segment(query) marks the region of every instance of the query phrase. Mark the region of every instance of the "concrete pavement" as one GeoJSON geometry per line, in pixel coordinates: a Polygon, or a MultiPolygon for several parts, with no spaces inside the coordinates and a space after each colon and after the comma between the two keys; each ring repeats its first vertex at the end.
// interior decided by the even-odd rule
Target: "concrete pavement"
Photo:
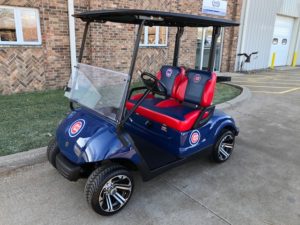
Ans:
{"type": "Polygon", "coordinates": [[[300,112],[300,90],[285,91],[300,87],[300,70],[294,70],[252,75],[235,76],[232,82],[247,86],[253,91],[252,98],[239,106],[226,109],[226,112],[235,118],[240,128],[240,132],[234,153],[229,161],[220,165],[216,165],[203,156],[196,159],[182,166],[169,171],[145,184],[136,173],[136,189],[132,199],[123,211],[112,217],[100,217],[87,207],[83,194],[85,179],[73,184],[62,177],[47,163],[38,164],[2,174],[0,180],[0,224],[8,225],[13,224],[109,224],[231,224],[244,225],[248,224],[287,225],[300,225],[300,112]],[[255,86],[268,86],[266,87],[251,87],[255,81],[260,83],[262,78],[269,81],[255,86]],[[284,81],[288,88],[275,91],[284,81]],[[285,92],[283,93],[269,93],[271,92],[285,92]]]}

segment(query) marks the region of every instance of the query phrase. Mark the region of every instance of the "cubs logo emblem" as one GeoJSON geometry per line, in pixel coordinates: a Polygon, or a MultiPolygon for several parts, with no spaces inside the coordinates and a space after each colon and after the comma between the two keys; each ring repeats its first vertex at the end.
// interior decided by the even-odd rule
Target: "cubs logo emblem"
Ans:
{"type": "Polygon", "coordinates": [[[80,119],[78,120],[73,123],[72,124],[69,129],[69,135],[70,137],[74,137],[78,135],[82,130],[84,128],[85,122],[83,119],[80,119]]]}
{"type": "Polygon", "coordinates": [[[166,75],[169,79],[172,75],[173,71],[170,67],[168,70],[167,68],[166,75]]]}
{"type": "Polygon", "coordinates": [[[199,74],[195,74],[193,78],[194,83],[199,83],[201,80],[201,75],[199,74]]]}
{"type": "Polygon", "coordinates": [[[199,140],[200,142],[200,132],[197,130],[196,130],[192,132],[190,136],[190,140],[189,140],[191,145],[195,145],[198,144],[199,140]]]}

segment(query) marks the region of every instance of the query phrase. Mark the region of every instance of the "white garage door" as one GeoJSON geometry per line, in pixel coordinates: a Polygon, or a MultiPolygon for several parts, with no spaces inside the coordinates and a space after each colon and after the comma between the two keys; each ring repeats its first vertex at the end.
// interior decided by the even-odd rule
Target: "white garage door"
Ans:
{"type": "Polygon", "coordinates": [[[277,16],[276,19],[273,36],[271,51],[270,61],[270,63],[272,59],[272,55],[275,51],[276,55],[275,66],[284,66],[289,64],[288,61],[288,55],[291,39],[294,21],[294,19],[289,17],[279,16],[277,16]]]}

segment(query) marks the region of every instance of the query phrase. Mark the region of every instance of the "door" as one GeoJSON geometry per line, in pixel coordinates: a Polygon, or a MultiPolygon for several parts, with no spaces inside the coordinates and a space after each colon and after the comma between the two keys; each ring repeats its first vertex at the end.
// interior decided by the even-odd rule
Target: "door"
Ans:
{"type": "Polygon", "coordinates": [[[276,53],[275,66],[285,66],[289,64],[288,61],[288,56],[291,39],[294,21],[294,19],[289,17],[279,16],[277,16],[276,19],[273,36],[272,43],[270,59],[270,63],[271,65],[272,57],[273,53],[276,53]]]}
{"type": "MultiPolygon", "coordinates": [[[[197,44],[196,55],[196,59],[195,68],[198,69],[203,70],[207,70],[208,68],[209,55],[211,47],[212,35],[213,30],[212,26],[207,28],[198,28],[197,44]]],[[[222,42],[223,38],[223,29],[217,41],[216,49],[216,53],[214,70],[216,71],[220,71],[221,59],[222,42]]]]}

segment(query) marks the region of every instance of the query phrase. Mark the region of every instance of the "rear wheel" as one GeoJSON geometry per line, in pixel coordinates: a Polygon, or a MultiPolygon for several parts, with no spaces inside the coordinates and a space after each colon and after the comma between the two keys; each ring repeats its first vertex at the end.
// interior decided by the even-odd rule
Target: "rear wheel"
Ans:
{"type": "Polygon", "coordinates": [[[59,149],[56,141],[53,137],[53,139],[51,139],[48,145],[47,150],[47,156],[48,160],[52,165],[52,166],[56,168],[56,157],[59,152],[59,149]]]}
{"type": "Polygon", "coordinates": [[[217,140],[214,146],[212,153],[212,157],[214,161],[220,163],[224,162],[229,159],[233,151],[234,147],[235,140],[235,136],[233,132],[229,130],[224,130],[220,136],[217,140]]]}
{"type": "Polygon", "coordinates": [[[134,189],[134,184],[133,179],[130,173],[123,167],[119,165],[112,165],[105,167],[101,167],[97,169],[92,173],[88,179],[84,190],[87,202],[92,207],[94,211],[101,215],[109,216],[114,214],[121,210],[129,201],[134,189]]]}

